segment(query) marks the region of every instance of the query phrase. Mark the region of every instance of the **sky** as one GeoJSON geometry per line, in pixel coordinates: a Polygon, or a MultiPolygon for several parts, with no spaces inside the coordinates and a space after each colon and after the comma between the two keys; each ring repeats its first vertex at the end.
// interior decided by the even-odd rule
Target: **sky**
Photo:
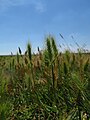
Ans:
{"type": "Polygon", "coordinates": [[[80,47],[86,47],[84,48],[90,50],[90,0],[0,0],[0,55],[4,55],[12,53],[11,52],[16,55],[19,46],[23,52],[25,51],[28,41],[31,43],[32,47],[32,51],[37,51],[37,49],[38,45],[41,49],[45,47],[45,42],[46,36],[51,35],[53,35],[56,40],[56,41],[58,48],[62,49],[67,46],[67,44],[71,47],[69,48],[73,50],[77,49],[77,45],[74,43],[76,42],[78,43],[80,47]],[[63,35],[64,39],[60,38],[60,34],[63,35]],[[61,44],[62,48],[59,47],[61,44]]]}

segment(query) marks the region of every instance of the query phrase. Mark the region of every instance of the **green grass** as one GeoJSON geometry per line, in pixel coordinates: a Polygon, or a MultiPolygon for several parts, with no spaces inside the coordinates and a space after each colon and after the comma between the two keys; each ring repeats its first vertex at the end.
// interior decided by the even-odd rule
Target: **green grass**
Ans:
{"type": "Polygon", "coordinates": [[[79,51],[78,53],[74,53],[68,50],[65,51],[65,53],[60,53],[56,46],[55,39],[51,36],[50,36],[46,38],[46,48],[41,51],[40,51],[38,46],[38,54],[36,55],[32,54],[32,49],[30,43],[28,43],[27,48],[25,55],[22,55],[22,51],[19,47],[19,52],[14,56],[0,56],[0,120],[90,120],[90,54],[84,53],[82,52],[84,51],[79,51]]]}

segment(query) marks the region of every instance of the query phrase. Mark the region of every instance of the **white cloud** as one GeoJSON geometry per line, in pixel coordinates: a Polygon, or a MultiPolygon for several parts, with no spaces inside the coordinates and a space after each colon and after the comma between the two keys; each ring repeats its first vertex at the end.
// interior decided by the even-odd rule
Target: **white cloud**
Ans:
{"type": "Polygon", "coordinates": [[[22,5],[24,2],[24,0],[0,0],[0,6],[2,7],[6,7],[13,6],[22,5]]]}
{"type": "Polygon", "coordinates": [[[45,12],[46,8],[45,4],[40,1],[41,0],[37,1],[35,0],[33,3],[34,6],[37,11],[41,12],[45,12]]]}
{"type": "Polygon", "coordinates": [[[24,5],[25,0],[0,0],[0,12],[6,11],[7,9],[13,6],[17,6],[24,5]]]}
{"type": "Polygon", "coordinates": [[[0,10],[5,10],[12,6],[17,6],[28,5],[32,5],[35,9],[36,11],[43,12],[45,11],[45,7],[44,3],[40,0],[0,0],[0,10]]]}

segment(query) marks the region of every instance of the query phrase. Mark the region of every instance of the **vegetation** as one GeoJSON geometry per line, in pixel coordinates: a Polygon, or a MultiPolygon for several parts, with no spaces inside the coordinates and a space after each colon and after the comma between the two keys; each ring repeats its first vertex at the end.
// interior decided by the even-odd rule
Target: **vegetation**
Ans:
{"type": "Polygon", "coordinates": [[[51,36],[50,36],[46,38],[46,46],[44,50],[40,51],[39,46],[38,49],[38,53],[36,54],[32,54],[32,51],[30,43],[28,43],[27,48],[27,49],[24,55],[22,55],[22,52],[19,46],[19,51],[16,56],[10,55],[12,56],[4,57],[6,56],[0,57],[0,120],[90,120],[90,61],[89,54],[83,53],[82,54],[83,50],[79,49],[78,53],[74,53],[69,50],[66,50],[64,54],[58,51],[55,41],[55,39],[51,36]]]}

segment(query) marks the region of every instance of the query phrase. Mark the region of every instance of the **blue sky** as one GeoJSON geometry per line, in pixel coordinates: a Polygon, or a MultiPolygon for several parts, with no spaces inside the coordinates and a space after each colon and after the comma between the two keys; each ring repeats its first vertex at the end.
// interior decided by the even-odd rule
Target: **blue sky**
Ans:
{"type": "Polygon", "coordinates": [[[19,45],[24,53],[24,51],[29,40],[31,42],[33,51],[36,51],[37,47],[40,46],[40,48],[44,47],[45,42],[45,38],[48,34],[52,34],[55,38],[58,46],[59,46],[59,44],[63,46],[66,45],[65,41],[69,44],[67,45],[71,45],[71,49],[75,50],[77,47],[74,42],[71,36],[73,36],[75,41],[82,47],[85,43],[88,50],[90,47],[90,0],[0,0],[0,54],[9,54],[12,52],[16,55],[19,45]],[[65,40],[61,39],[61,38],[59,34],[60,33],[64,36],[65,40]]]}

